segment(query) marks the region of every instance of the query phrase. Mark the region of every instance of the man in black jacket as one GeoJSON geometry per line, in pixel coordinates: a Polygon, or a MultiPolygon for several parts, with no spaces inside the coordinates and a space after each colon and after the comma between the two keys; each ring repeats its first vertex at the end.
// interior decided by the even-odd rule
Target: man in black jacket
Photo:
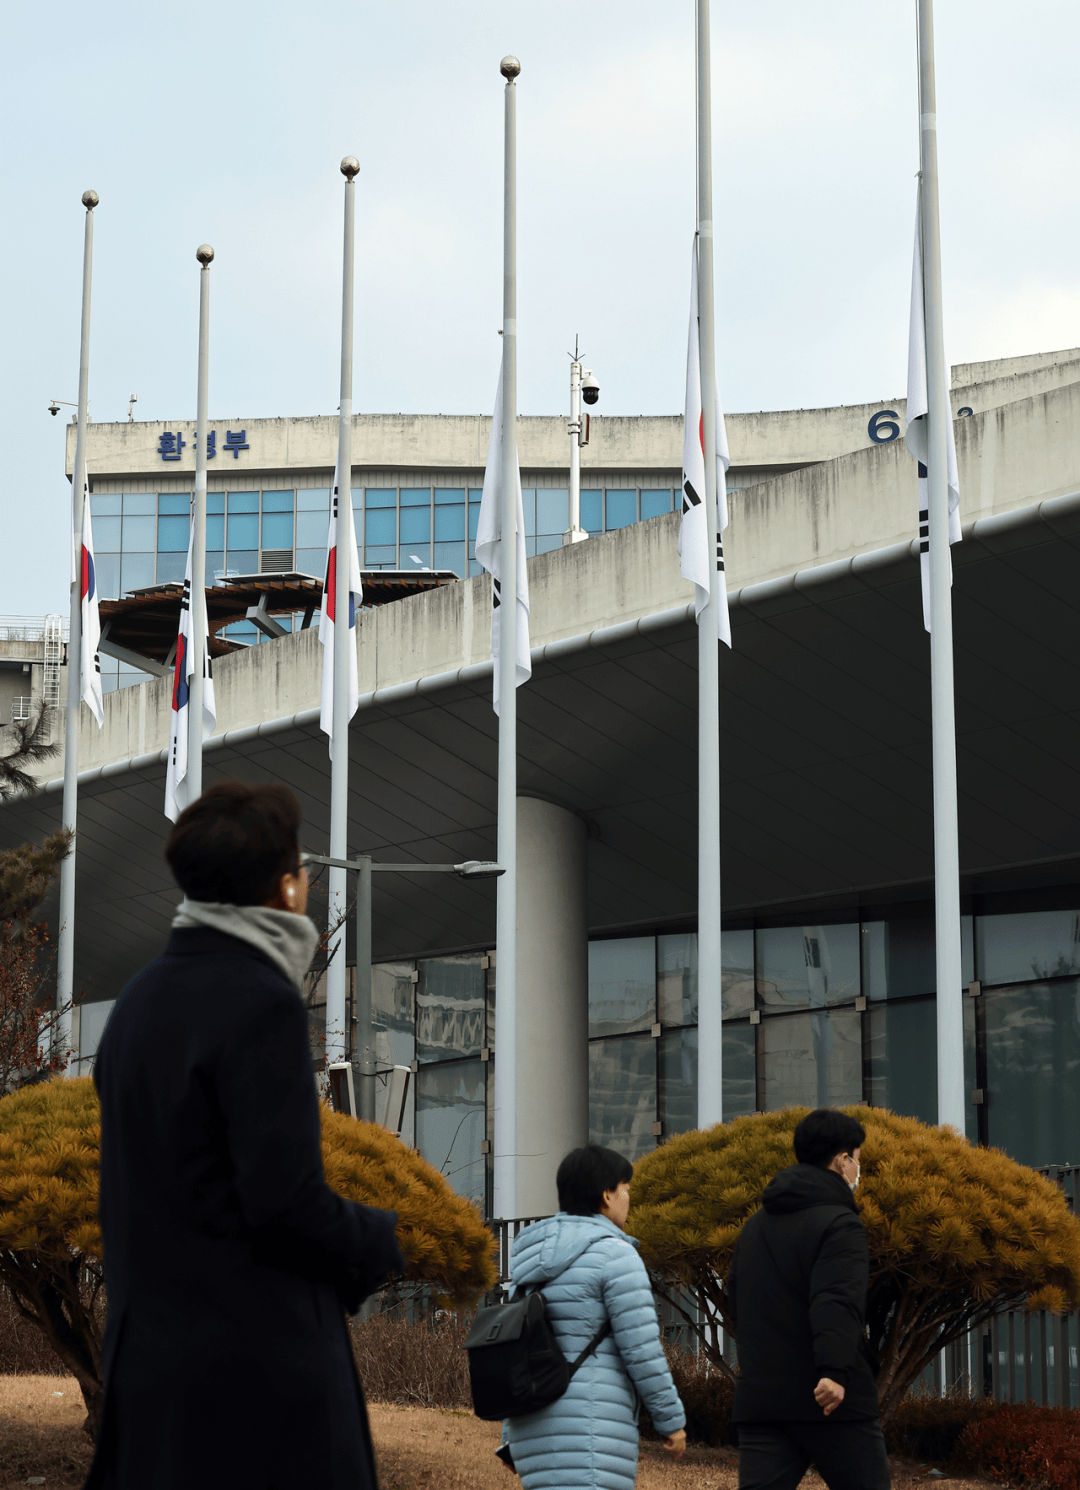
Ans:
{"type": "Polygon", "coordinates": [[[224,781],[181,813],[165,852],[185,897],[163,955],[136,976],[120,996],[104,1036],[94,1071],[101,1104],[100,1206],[108,1293],[103,1420],[87,1490],[299,1490],[374,1490],[375,1472],[367,1420],[343,1314],[405,1266],[396,1241],[394,1213],[351,1203],[330,1190],[323,1176],[319,1112],[301,986],[318,934],[304,913],[308,886],[298,850],[299,805],[287,787],[224,781]]]}
{"type": "Polygon", "coordinates": [[[762,1208],[749,1219],[740,1235],[727,1285],[739,1361],[733,1417],[738,1426],[740,1490],[794,1490],[811,1463],[832,1490],[889,1490],[890,1472],[880,1425],[875,1377],[865,1342],[864,1317],[868,1283],[867,1237],[854,1201],[864,1129],[855,1119],[832,1109],[817,1109],[800,1122],[793,1137],[797,1164],[776,1175],[764,1192],[762,1208]]]}

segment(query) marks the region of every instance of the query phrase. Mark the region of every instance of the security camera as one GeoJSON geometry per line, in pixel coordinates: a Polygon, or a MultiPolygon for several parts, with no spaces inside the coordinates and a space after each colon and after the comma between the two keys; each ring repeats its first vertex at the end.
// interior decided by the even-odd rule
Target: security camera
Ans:
{"type": "Polygon", "coordinates": [[[600,390],[600,384],[591,371],[586,371],[583,377],[581,385],[582,397],[585,403],[591,406],[598,402],[600,390]]]}
{"type": "Polygon", "coordinates": [[[53,399],[48,406],[48,411],[52,416],[56,416],[59,412],[60,405],[53,399]]]}

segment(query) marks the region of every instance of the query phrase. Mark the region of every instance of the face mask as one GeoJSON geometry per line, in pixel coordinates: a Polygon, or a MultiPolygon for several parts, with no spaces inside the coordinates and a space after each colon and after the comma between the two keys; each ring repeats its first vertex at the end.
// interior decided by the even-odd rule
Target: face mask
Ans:
{"type": "Polygon", "coordinates": [[[857,1164],[856,1171],[856,1175],[854,1181],[848,1181],[849,1187],[853,1193],[856,1190],[859,1184],[861,1176],[861,1164],[857,1164]]]}

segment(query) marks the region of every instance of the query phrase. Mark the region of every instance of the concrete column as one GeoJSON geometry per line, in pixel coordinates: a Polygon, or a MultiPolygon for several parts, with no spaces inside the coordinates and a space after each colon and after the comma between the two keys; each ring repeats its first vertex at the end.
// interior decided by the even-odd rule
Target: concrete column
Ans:
{"type": "Polygon", "coordinates": [[[588,1139],[588,946],[585,823],[573,813],[554,804],[534,798],[517,799],[518,866],[517,911],[517,1077],[518,1205],[520,1217],[550,1215],[558,1209],[554,1174],[564,1154],[588,1139]]]}

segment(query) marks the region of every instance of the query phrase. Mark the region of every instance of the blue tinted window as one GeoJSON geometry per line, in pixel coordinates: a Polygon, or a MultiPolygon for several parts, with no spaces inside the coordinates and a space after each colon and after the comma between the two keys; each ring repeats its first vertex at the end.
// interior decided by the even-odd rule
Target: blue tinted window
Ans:
{"type": "MultiPolygon", "coordinates": [[[[159,519],[157,539],[159,552],[186,552],[189,543],[190,527],[189,517],[185,516],[164,516],[159,519]]],[[[211,546],[208,537],[207,546],[211,546]]]]}
{"type": "Polygon", "coordinates": [[[672,498],[670,490],[654,491],[641,490],[641,517],[644,520],[672,511],[672,498]]]}
{"type": "MultiPolygon", "coordinates": [[[[125,514],[123,522],[123,551],[128,552],[153,552],[156,545],[156,517],[148,516],[129,517],[125,514]]],[[[151,579],[145,583],[154,583],[151,579]]]]}
{"type": "Polygon", "coordinates": [[[223,515],[207,516],[206,525],[206,552],[224,550],[225,519],[223,515]]]}
{"type": "Polygon", "coordinates": [[[321,544],[325,544],[328,530],[328,511],[300,511],[296,514],[296,548],[317,547],[321,544]]]}
{"type": "Polygon", "coordinates": [[[123,511],[125,515],[156,515],[157,509],[157,494],[138,494],[124,494],[123,499],[123,511]]]}
{"type": "Polygon", "coordinates": [[[536,530],[536,489],[523,489],[522,496],[525,534],[535,536],[536,530]]]}
{"type": "Polygon", "coordinates": [[[161,515],[178,515],[189,516],[191,500],[188,494],[164,494],[159,495],[158,510],[161,515]]]}
{"type": "MultiPolygon", "coordinates": [[[[219,582],[224,570],[224,553],[219,550],[211,551],[208,547],[206,555],[206,585],[211,586],[219,582]]],[[[160,571],[160,555],[159,557],[159,573],[160,571]]]]}
{"type": "Polygon", "coordinates": [[[298,573],[318,578],[322,578],[325,565],[326,555],[325,548],[301,548],[297,547],[294,556],[294,566],[298,573]]]}
{"type": "Polygon", "coordinates": [[[262,548],[267,549],[287,549],[293,547],[293,518],[291,512],[264,512],[262,524],[262,548]]]}
{"type": "Polygon", "coordinates": [[[562,539],[561,535],[546,535],[537,537],[535,540],[531,540],[535,545],[535,554],[541,554],[546,553],[562,547],[562,539]]]}
{"type": "Polygon", "coordinates": [[[228,573],[238,575],[254,574],[258,572],[258,552],[253,550],[237,550],[230,548],[227,559],[227,565],[228,573]]]}
{"type": "Polygon", "coordinates": [[[121,592],[148,587],[155,583],[155,558],[154,553],[123,554],[121,564],[121,592]]]}
{"type": "Polygon", "coordinates": [[[591,534],[598,534],[603,531],[602,508],[602,493],[598,490],[582,490],[580,494],[580,509],[581,525],[583,529],[591,534]]]}
{"type": "Polygon", "coordinates": [[[185,576],[186,562],[186,544],[184,552],[159,552],[157,560],[156,583],[161,584],[170,582],[182,583],[185,576]]]}
{"type": "Polygon", "coordinates": [[[392,509],[368,511],[365,517],[365,544],[392,545],[396,542],[396,527],[397,513],[392,509]]]}
{"type": "Polygon", "coordinates": [[[263,491],[262,496],[262,507],[264,512],[292,512],[294,505],[294,495],[293,490],[287,491],[263,491]]]}
{"type": "Polygon", "coordinates": [[[568,492],[564,490],[550,490],[538,489],[536,493],[536,530],[538,535],[560,535],[568,528],[568,492]]]}
{"type": "Polygon", "coordinates": [[[223,514],[225,511],[225,493],[208,493],[206,501],[207,503],[207,512],[213,514],[223,514]]]}
{"type": "Polygon", "coordinates": [[[459,540],[464,541],[466,535],[465,524],[465,505],[450,507],[439,507],[435,508],[434,537],[436,542],[445,542],[459,540]]]}
{"type": "Polygon", "coordinates": [[[259,509],[259,494],[254,492],[229,493],[228,500],[228,511],[230,515],[234,513],[257,513],[259,509]]]}
{"type": "Polygon", "coordinates": [[[379,489],[367,488],[366,493],[365,504],[368,509],[376,508],[397,507],[397,489],[379,489]]]}
{"type": "Polygon", "coordinates": [[[403,508],[400,514],[400,541],[403,548],[406,544],[427,543],[430,539],[430,511],[426,508],[403,508]]]}
{"type": "Polygon", "coordinates": [[[637,491],[607,490],[606,495],[607,520],[606,527],[609,532],[632,524],[637,521],[637,491]]]}
{"type": "Polygon", "coordinates": [[[363,506],[363,497],[364,493],[362,488],[351,488],[351,501],[354,512],[359,512],[363,506]]]}
{"type": "Polygon", "coordinates": [[[318,489],[301,489],[296,492],[296,503],[298,511],[308,511],[315,510],[328,513],[329,507],[329,489],[325,488],[318,489]]]}
{"type": "Polygon", "coordinates": [[[365,551],[365,562],[370,567],[393,567],[396,563],[396,549],[392,546],[387,547],[367,547],[365,551]]]}
{"type": "Polygon", "coordinates": [[[101,495],[91,494],[90,501],[92,519],[99,515],[106,516],[119,515],[121,511],[121,495],[101,495]]]}
{"type": "Polygon", "coordinates": [[[465,489],[448,489],[434,488],[434,500],[437,505],[445,505],[465,502],[465,489]]]}
{"type": "Polygon", "coordinates": [[[410,545],[407,549],[403,544],[400,559],[400,568],[404,571],[411,571],[430,568],[430,543],[410,545]]]}
{"type": "Polygon", "coordinates": [[[478,504],[470,504],[469,508],[468,527],[468,536],[470,540],[475,540],[477,534],[478,522],[480,508],[478,504]]]}
{"type": "Polygon", "coordinates": [[[401,488],[401,506],[429,506],[431,499],[431,493],[430,488],[419,488],[415,489],[401,488]]]}
{"type": "Polygon", "coordinates": [[[441,570],[449,570],[462,577],[466,574],[467,566],[466,546],[464,542],[458,543],[435,543],[434,548],[434,557],[433,568],[441,570]]]}
{"type": "Polygon", "coordinates": [[[106,552],[119,552],[121,547],[121,518],[117,516],[98,517],[92,510],[91,516],[95,551],[96,555],[106,552]]]}
{"type": "Polygon", "coordinates": [[[230,498],[230,511],[228,527],[228,550],[255,550],[258,546],[258,532],[259,520],[257,514],[247,515],[233,515],[231,507],[232,498],[230,498]]]}
{"type": "Polygon", "coordinates": [[[118,598],[120,593],[120,557],[118,553],[110,554],[98,552],[95,557],[95,570],[99,595],[104,598],[118,598]]]}

